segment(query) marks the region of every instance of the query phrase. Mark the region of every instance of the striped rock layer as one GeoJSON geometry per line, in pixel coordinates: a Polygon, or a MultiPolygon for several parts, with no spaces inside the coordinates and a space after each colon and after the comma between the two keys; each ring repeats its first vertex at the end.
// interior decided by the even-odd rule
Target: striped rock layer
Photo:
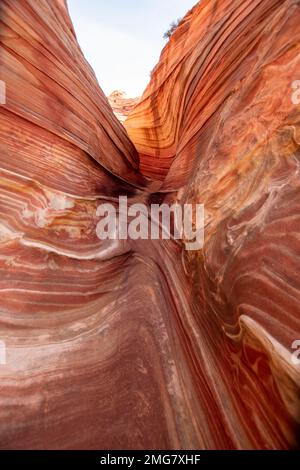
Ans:
{"type": "Polygon", "coordinates": [[[298,444],[300,416],[300,366],[293,362],[291,344],[300,337],[300,174],[299,170],[300,106],[292,98],[292,83],[300,78],[300,5],[298,0],[203,0],[186,15],[164,49],[144,94],[125,122],[125,128],[119,123],[81,52],[64,1],[2,0],[0,6],[1,78],[6,84],[6,103],[0,106],[0,346],[5,345],[6,359],[0,363],[0,448],[131,448],[168,449],[201,448],[212,449],[295,448],[298,444]],[[205,203],[205,243],[202,250],[186,252],[182,242],[171,240],[99,240],[96,235],[96,209],[100,202],[117,203],[119,195],[128,196],[132,202],[205,203]]]}
{"type": "Polygon", "coordinates": [[[127,117],[135,106],[139,100],[139,98],[131,98],[127,96],[125,92],[115,90],[108,96],[108,100],[116,117],[117,117],[119,121],[124,122],[127,117]]]}

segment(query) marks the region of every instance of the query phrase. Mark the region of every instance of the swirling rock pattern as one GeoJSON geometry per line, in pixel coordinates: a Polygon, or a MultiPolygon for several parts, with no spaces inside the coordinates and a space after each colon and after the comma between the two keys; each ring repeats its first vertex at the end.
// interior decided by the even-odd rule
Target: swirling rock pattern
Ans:
{"type": "Polygon", "coordinates": [[[0,177],[0,334],[7,347],[6,365],[0,365],[0,448],[296,448],[299,428],[299,367],[291,362],[291,342],[300,338],[299,229],[299,126],[300,108],[291,101],[291,83],[300,77],[300,6],[298,0],[203,0],[186,15],[166,46],[143,96],[123,125],[118,122],[81,53],[64,1],[1,1],[1,78],[7,84],[7,102],[0,107],[1,130],[0,177]],[[96,237],[96,209],[99,201],[117,202],[118,195],[127,195],[132,201],[199,202],[205,204],[205,244],[203,250],[188,252],[175,240],[101,241],[96,237]]]}
{"type": "Polygon", "coordinates": [[[124,122],[127,117],[131,112],[138,102],[140,98],[131,98],[127,96],[125,92],[115,90],[109,95],[108,99],[114,113],[120,122],[124,122]]]}

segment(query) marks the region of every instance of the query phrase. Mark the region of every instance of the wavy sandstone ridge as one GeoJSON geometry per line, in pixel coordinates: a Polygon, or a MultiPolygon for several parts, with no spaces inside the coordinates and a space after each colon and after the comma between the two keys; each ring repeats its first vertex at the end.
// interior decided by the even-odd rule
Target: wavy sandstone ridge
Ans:
{"type": "Polygon", "coordinates": [[[131,98],[127,96],[125,92],[115,90],[109,95],[108,100],[111,106],[114,113],[120,122],[124,122],[127,117],[131,112],[138,102],[139,98],[131,98]]]}
{"type": "Polygon", "coordinates": [[[0,339],[6,343],[6,365],[0,364],[0,448],[289,448],[297,446],[300,417],[299,399],[300,381],[299,366],[291,362],[291,343],[300,338],[299,215],[300,182],[299,175],[299,107],[291,102],[291,83],[300,78],[300,6],[297,0],[236,0],[202,1],[187,14],[165,48],[144,95],[125,122],[126,131],[117,120],[80,50],[63,0],[18,2],[5,0],[1,2],[1,79],[7,83],[7,103],[0,107],[1,130],[0,181],[0,339]],[[204,202],[206,222],[204,250],[189,252],[173,240],[101,241],[96,237],[96,207],[102,201],[116,202],[119,194],[140,202],[204,202]]]}

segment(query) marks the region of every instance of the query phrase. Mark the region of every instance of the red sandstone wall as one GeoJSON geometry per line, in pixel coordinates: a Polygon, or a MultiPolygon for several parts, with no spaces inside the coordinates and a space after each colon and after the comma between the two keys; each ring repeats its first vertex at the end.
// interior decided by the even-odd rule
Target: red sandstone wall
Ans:
{"type": "Polygon", "coordinates": [[[7,344],[7,365],[0,365],[0,448],[288,448],[296,446],[299,426],[299,367],[291,362],[291,342],[300,338],[299,283],[299,108],[291,102],[291,83],[300,77],[300,8],[297,0],[203,1],[189,12],[165,48],[144,95],[125,123],[128,135],[115,116],[80,51],[63,1],[13,1],[3,0],[1,4],[1,79],[7,83],[7,104],[0,106],[1,134],[0,175],[0,337],[7,344]],[[197,252],[187,252],[174,240],[101,242],[96,236],[96,209],[99,201],[116,202],[120,193],[140,202],[156,200],[205,203],[205,247],[197,252]],[[160,187],[162,194],[150,194],[160,187]]]}

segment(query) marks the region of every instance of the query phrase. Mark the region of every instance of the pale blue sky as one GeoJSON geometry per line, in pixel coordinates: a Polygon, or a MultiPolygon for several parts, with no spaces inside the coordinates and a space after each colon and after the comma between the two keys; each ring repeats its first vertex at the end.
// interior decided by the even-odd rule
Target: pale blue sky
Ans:
{"type": "Polygon", "coordinates": [[[116,89],[124,91],[132,97],[141,95],[149,80],[149,75],[159,58],[160,53],[166,42],[162,37],[172,21],[182,17],[198,0],[67,0],[69,10],[80,46],[86,58],[95,71],[100,85],[106,94],[116,89]]]}

